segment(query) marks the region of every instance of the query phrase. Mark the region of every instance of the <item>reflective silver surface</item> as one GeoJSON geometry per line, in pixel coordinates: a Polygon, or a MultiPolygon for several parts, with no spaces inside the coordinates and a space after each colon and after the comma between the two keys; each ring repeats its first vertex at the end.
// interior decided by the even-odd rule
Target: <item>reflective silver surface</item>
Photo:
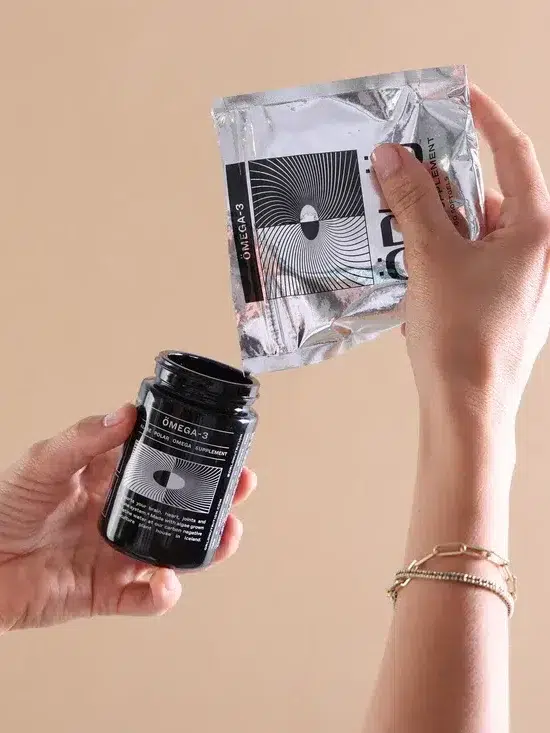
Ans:
{"type": "Polygon", "coordinates": [[[213,110],[226,175],[232,285],[244,368],[255,374],[320,362],[401,323],[406,282],[401,236],[376,187],[370,163],[371,151],[383,141],[406,145],[429,169],[448,214],[465,235],[475,239],[482,235],[483,192],[476,135],[471,114],[465,67],[457,66],[382,75],[301,88],[219,99],[213,110]]]}

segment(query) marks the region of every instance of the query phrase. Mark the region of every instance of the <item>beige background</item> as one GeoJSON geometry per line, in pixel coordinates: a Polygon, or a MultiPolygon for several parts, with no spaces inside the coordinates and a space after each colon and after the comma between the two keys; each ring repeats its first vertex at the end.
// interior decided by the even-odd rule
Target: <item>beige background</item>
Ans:
{"type": "MultiPolygon", "coordinates": [[[[107,410],[132,397],[160,348],[184,348],[237,363],[238,355],[227,278],[222,176],[209,110],[213,96],[449,62],[467,62],[474,79],[499,99],[535,139],[544,165],[550,164],[547,106],[549,9],[546,0],[478,0],[433,5],[420,0],[339,0],[335,4],[304,0],[246,0],[187,3],[183,0],[0,0],[0,247],[1,435],[0,462],[5,463],[29,443],[88,413],[107,410]]],[[[186,581],[186,597],[175,613],[161,620],[99,620],[42,632],[17,633],[0,641],[0,729],[7,732],[84,733],[163,730],[254,733],[359,731],[391,612],[383,591],[401,558],[415,457],[416,403],[401,339],[395,333],[323,366],[269,376],[263,380],[262,423],[252,461],[261,474],[261,491],[241,512],[247,526],[240,554],[227,565],[186,581]]],[[[521,583],[521,599],[513,625],[513,712],[516,730],[536,729],[547,713],[548,633],[547,551],[550,384],[544,378],[548,354],[538,365],[520,420],[519,466],[513,503],[513,558],[521,583]]]]}

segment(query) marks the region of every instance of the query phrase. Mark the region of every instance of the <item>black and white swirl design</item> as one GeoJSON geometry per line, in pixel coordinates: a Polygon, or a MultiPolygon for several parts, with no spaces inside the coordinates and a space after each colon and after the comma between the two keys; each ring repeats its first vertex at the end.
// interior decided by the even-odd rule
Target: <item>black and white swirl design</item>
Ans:
{"type": "Polygon", "coordinates": [[[341,151],[250,161],[249,168],[256,229],[267,297],[271,299],[286,296],[335,291],[374,283],[357,156],[356,151],[341,151]]]}
{"type": "Polygon", "coordinates": [[[125,469],[123,483],[124,487],[141,496],[177,508],[198,513],[206,513],[210,511],[222,471],[220,467],[213,467],[174,457],[143,444],[139,444],[134,451],[125,469]]]}

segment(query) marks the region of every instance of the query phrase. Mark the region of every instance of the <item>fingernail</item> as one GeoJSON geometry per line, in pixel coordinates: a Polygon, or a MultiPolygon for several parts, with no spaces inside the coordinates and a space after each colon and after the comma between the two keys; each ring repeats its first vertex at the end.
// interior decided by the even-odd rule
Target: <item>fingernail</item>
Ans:
{"type": "Polygon", "coordinates": [[[178,587],[179,581],[176,575],[173,571],[169,571],[166,575],[164,580],[164,584],[167,591],[171,592],[176,591],[178,587]]]}
{"type": "Polygon", "coordinates": [[[250,480],[252,489],[254,490],[257,488],[258,484],[258,477],[256,473],[256,472],[251,469],[248,469],[250,474],[250,480]]]}
{"type": "Polygon", "coordinates": [[[104,417],[103,421],[104,427],[111,427],[121,423],[125,420],[126,416],[126,406],[123,406],[115,411],[108,414],[104,417]]]}
{"type": "Polygon", "coordinates": [[[376,148],[372,155],[372,161],[377,175],[382,181],[396,174],[400,169],[402,165],[402,159],[399,151],[396,145],[389,144],[385,144],[376,148]]]}
{"type": "Polygon", "coordinates": [[[237,519],[236,522],[236,528],[235,526],[237,538],[240,541],[243,535],[244,531],[244,526],[241,520],[237,519]]]}

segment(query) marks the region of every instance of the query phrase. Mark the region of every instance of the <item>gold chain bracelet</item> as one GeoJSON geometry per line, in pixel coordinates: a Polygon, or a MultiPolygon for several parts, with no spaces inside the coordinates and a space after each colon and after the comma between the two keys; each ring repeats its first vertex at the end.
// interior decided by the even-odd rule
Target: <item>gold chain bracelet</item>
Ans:
{"type": "Polygon", "coordinates": [[[395,605],[399,592],[414,579],[424,579],[460,583],[487,590],[498,596],[507,606],[509,617],[513,615],[517,593],[517,580],[511,571],[509,561],[492,551],[478,546],[472,546],[461,543],[451,543],[434,547],[430,553],[419,560],[412,561],[408,567],[397,572],[394,582],[387,592],[395,605]],[[478,576],[467,573],[448,571],[438,571],[423,569],[424,564],[437,557],[457,557],[459,556],[468,556],[476,559],[488,561],[500,570],[506,584],[505,588],[494,582],[478,576]]]}

